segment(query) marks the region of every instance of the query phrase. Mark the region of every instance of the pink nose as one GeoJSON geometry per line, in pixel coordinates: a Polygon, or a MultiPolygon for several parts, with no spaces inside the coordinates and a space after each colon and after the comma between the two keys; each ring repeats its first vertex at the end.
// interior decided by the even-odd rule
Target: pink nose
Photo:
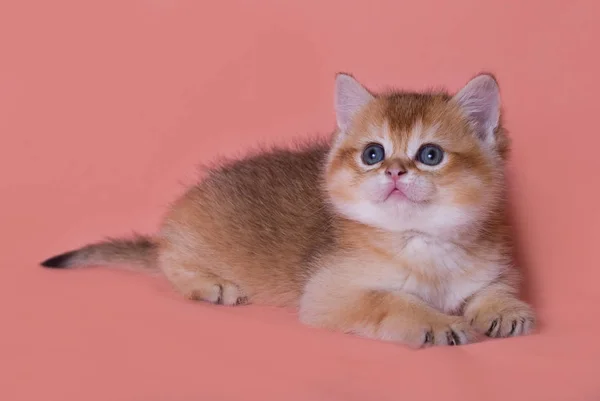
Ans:
{"type": "Polygon", "coordinates": [[[396,179],[402,175],[406,173],[406,171],[398,167],[388,167],[385,172],[386,174],[395,180],[396,179]]]}

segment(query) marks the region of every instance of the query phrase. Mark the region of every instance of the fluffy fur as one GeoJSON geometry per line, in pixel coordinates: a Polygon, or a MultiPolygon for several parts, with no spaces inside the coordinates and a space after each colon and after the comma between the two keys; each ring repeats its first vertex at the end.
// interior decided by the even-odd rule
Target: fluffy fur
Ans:
{"type": "Polygon", "coordinates": [[[329,142],[315,143],[295,149],[276,149],[211,169],[206,177],[173,204],[156,236],[102,242],[57,256],[41,263],[51,268],[100,264],[134,264],[161,271],[186,298],[227,305],[254,303],[298,307],[301,320],[307,324],[383,340],[398,341],[414,347],[465,344],[475,340],[479,334],[500,337],[528,334],[534,327],[534,311],[518,298],[518,273],[512,266],[510,234],[505,217],[504,166],[508,152],[508,140],[500,120],[500,99],[497,81],[489,74],[478,75],[454,96],[442,92],[420,93],[393,92],[374,95],[349,75],[341,74],[336,78],[336,102],[337,128],[329,142]],[[433,144],[443,151],[442,161],[432,166],[418,157],[426,144],[433,144]],[[382,148],[386,156],[373,164],[365,163],[363,153],[372,143],[382,148]]]}

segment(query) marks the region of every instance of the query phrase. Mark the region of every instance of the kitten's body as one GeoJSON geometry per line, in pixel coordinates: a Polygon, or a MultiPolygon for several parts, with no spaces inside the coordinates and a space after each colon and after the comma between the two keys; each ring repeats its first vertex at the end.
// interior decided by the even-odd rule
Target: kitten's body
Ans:
{"type": "MultiPolygon", "coordinates": [[[[206,299],[206,294],[189,284],[205,281],[204,273],[220,278],[208,278],[209,292],[216,290],[212,297],[219,297],[214,284],[220,284],[226,294],[228,288],[236,286],[231,292],[255,302],[281,306],[297,306],[304,286],[311,273],[311,264],[320,253],[327,251],[335,240],[335,232],[330,207],[326,205],[321,186],[321,175],[327,152],[327,144],[318,143],[293,150],[275,150],[224,166],[210,172],[207,178],[177,201],[166,218],[160,233],[162,253],[160,260],[166,274],[188,298],[206,299]],[[195,277],[197,270],[203,271],[195,277]]],[[[222,303],[231,304],[237,301],[236,297],[223,295],[222,303]]]]}
{"type": "Polygon", "coordinates": [[[338,79],[337,105],[338,129],[331,144],[313,143],[294,150],[273,150],[210,170],[206,178],[173,204],[156,237],[94,244],[43,262],[47,266],[58,267],[110,263],[133,263],[159,268],[180,292],[188,298],[232,305],[248,302],[299,307],[301,319],[308,324],[419,346],[426,344],[462,344],[471,341],[477,333],[499,336],[524,334],[532,330],[534,319],[530,308],[516,297],[518,275],[511,265],[511,247],[505,217],[503,166],[509,145],[499,122],[499,104],[494,103],[495,82],[480,80],[457,95],[394,93],[375,98],[346,75],[338,79]],[[439,165],[425,165],[412,157],[424,143],[438,143],[446,153],[439,165]],[[387,158],[370,166],[360,161],[362,151],[370,143],[377,143],[387,158]]]}

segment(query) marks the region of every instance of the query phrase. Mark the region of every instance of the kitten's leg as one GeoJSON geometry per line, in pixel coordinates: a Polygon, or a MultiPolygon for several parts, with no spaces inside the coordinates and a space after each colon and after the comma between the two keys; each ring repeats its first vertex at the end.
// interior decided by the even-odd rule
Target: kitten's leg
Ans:
{"type": "Polygon", "coordinates": [[[206,301],[217,304],[230,305],[239,305],[248,303],[248,298],[241,291],[237,285],[221,278],[210,272],[203,271],[197,267],[188,265],[181,263],[170,263],[166,265],[163,263],[161,267],[165,275],[180,293],[185,297],[189,299],[206,301]]]}
{"type": "Polygon", "coordinates": [[[333,330],[357,334],[368,338],[400,342],[416,348],[432,345],[459,345],[471,342],[475,337],[467,321],[461,316],[446,315],[431,307],[416,297],[401,292],[364,289],[335,287],[322,282],[311,280],[301,301],[300,318],[304,323],[333,330]]]}
{"type": "Polygon", "coordinates": [[[464,315],[476,331],[491,337],[506,337],[530,334],[533,330],[535,325],[535,314],[530,306],[517,298],[517,277],[515,272],[510,272],[510,275],[504,276],[478,292],[470,298],[464,308],[464,315]]]}

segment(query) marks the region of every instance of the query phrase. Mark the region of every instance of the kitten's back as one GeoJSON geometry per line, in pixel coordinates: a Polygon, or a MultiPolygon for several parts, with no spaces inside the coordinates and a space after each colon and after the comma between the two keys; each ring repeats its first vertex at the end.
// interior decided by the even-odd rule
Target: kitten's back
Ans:
{"type": "Polygon", "coordinates": [[[175,203],[166,219],[160,235],[163,251],[168,254],[171,250],[179,259],[183,254],[193,264],[237,285],[244,294],[255,301],[264,296],[272,304],[275,298],[285,305],[295,304],[308,276],[309,261],[332,242],[331,215],[325,202],[321,186],[322,174],[329,145],[324,142],[314,142],[295,149],[275,149],[209,170],[208,176],[175,203]]]}

